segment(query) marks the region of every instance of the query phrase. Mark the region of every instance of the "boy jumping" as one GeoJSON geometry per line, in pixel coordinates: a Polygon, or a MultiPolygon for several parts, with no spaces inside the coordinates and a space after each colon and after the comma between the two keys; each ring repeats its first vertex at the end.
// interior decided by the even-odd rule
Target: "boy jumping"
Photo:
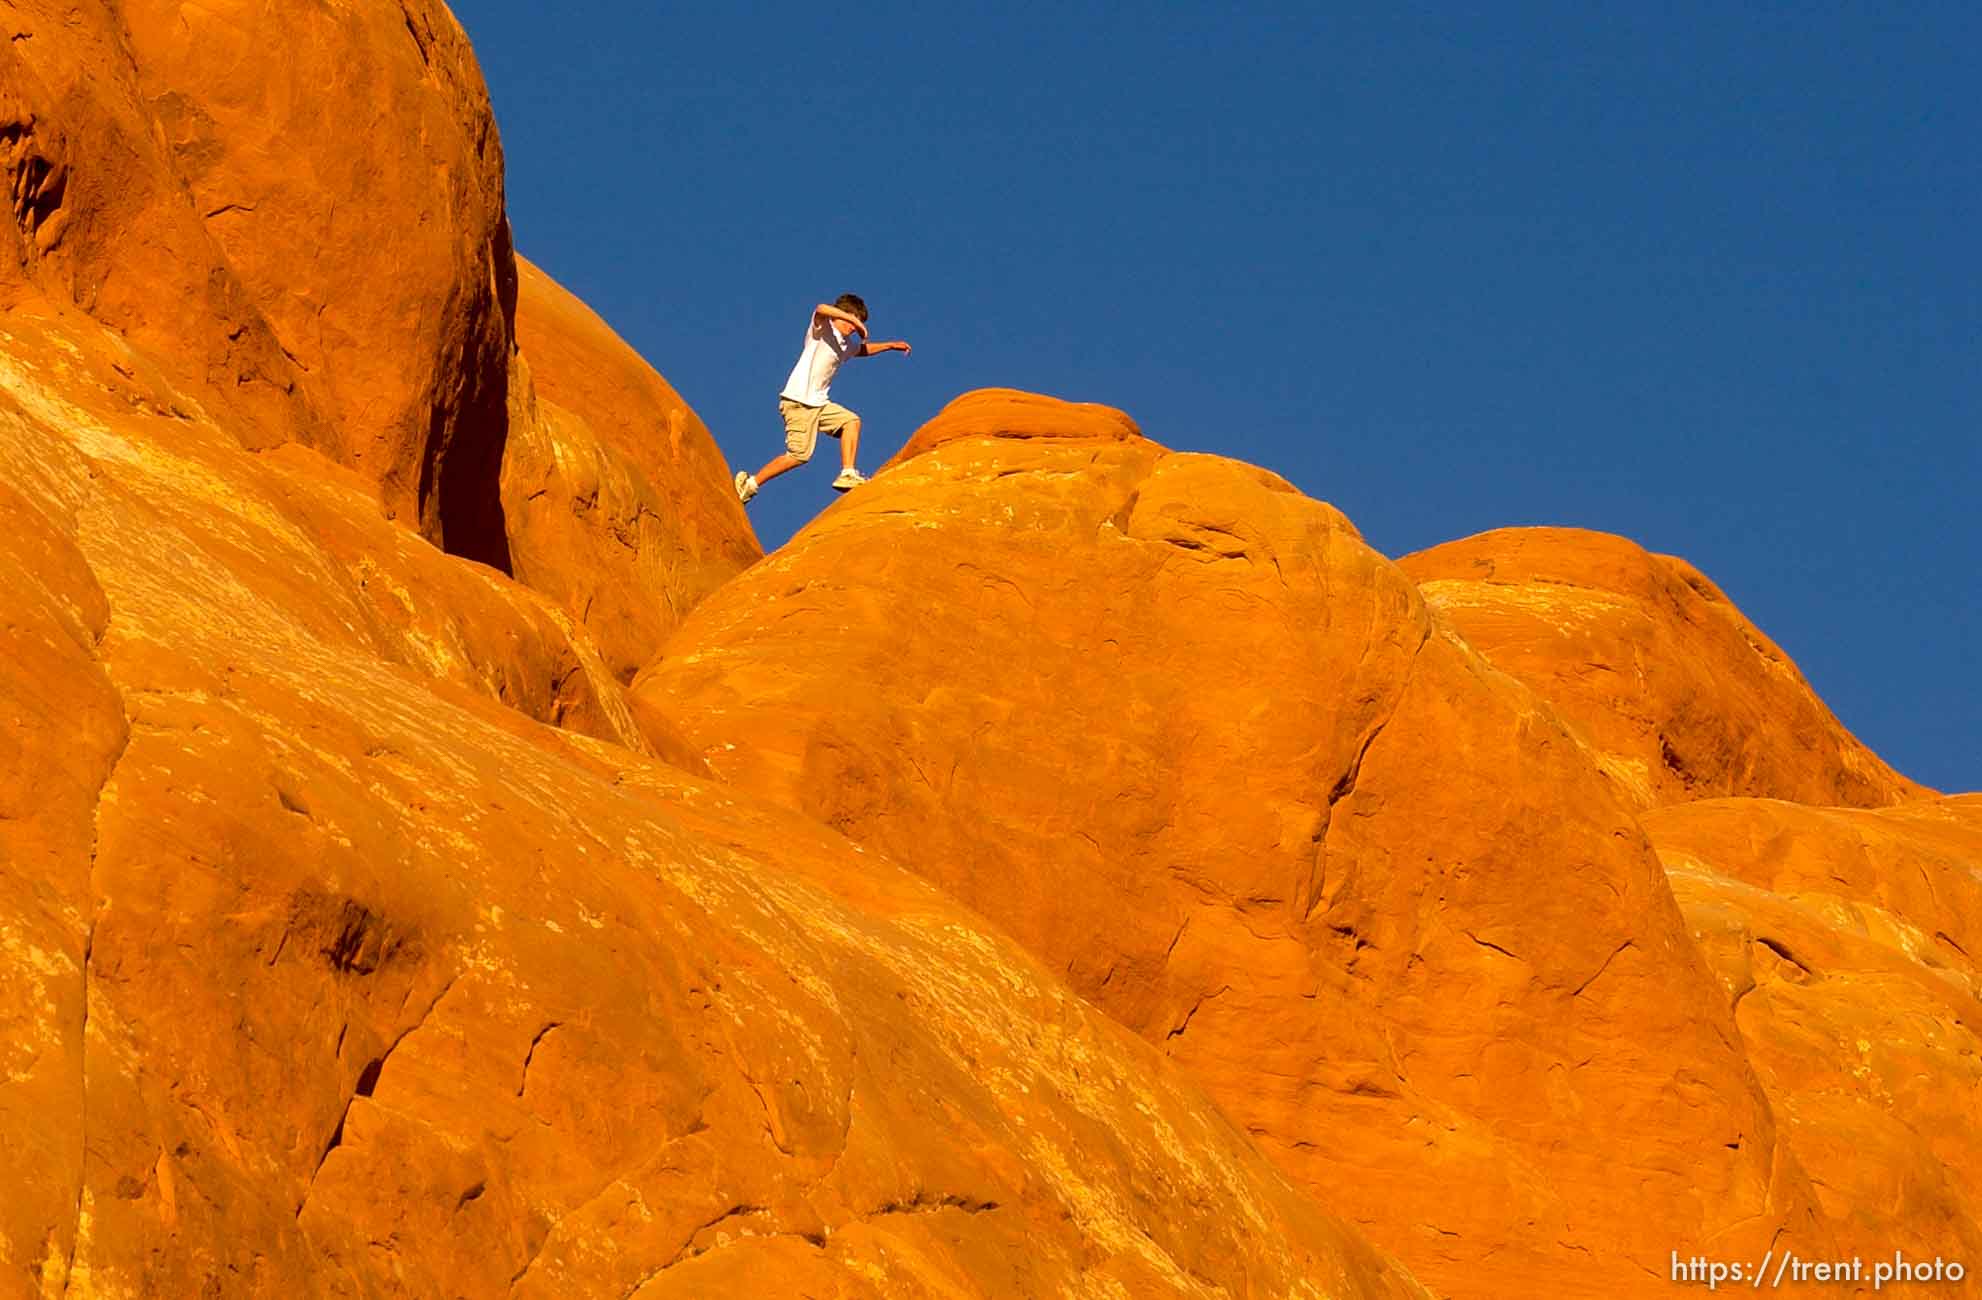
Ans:
{"type": "Polygon", "coordinates": [[[844,492],[867,481],[855,466],[861,421],[853,411],[829,400],[829,386],[839,366],[851,356],[870,356],[889,351],[911,352],[910,344],[902,341],[868,342],[867,309],[859,295],[843,294],[830,306],[821,304],[814,309],[800,356],[780,394],[780,408],[786,432],[785,452],[769,462],[755,475],[739,471],[733,481],[739,499],[747,504],[766,482],[811,460],[820,431],[841,439],[842,470],[830,486],[844,492]]]}

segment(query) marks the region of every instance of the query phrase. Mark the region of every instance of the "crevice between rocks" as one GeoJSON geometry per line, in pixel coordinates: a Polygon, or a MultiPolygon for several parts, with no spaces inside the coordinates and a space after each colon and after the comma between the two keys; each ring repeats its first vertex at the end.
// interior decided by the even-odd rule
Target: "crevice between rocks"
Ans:
{"type": "MultiPolygon", "coordinates": [[[[1364,738],[1351,762],[1326,796],[1318,830],[1314,836],[1314,855],[1302,915],[1311,921],[1323,907],[1326,893],[1328,842],[1334,828],[1338,808],[1354,795],[1362,769],[1370,752],[1393,720],[1407,697],[1418,664],[1433,635],[1432,624],[1427,619],[1406,664],[1388,708],[1364,738]]],[[[1375,611],[1364,660],[1375,642],[1375,611]]],[[[1363,667],[1359,661],[1357,672],[1363,667]]]]}
{"type": "Polygon", "coordinates": [[[1180,1022],[1166,1033],[1165,1042],[1167,1043],[1180,1037],[1186,1032],[1195,1016],[1205,1003],[1222,995],[1230,990],[1231,985],[1225,984],[1215,991],[1199,996],[1180,1022]]]}
{"type": "Polygon", "coordinates": [[[908,1201],[890,1201],[861,1216],[855,1221],[864,1222],[873,1218],[890,1215],[931,1213],[946,1210],[955,1210],[972,1215],[993,1212],[1003,1207],[995,1200],[982,1200],[955,1194],[936,1196],[919,1193],[908,1201]]]}
{"type": "Polygon", "coordinates": [[[530,1068],[537,1048],[548,1034],[554,1030],[561,1027],[563,1022],[551,1021],[538,1030],[532,1039],[525,1056],[516,1094],[517,1098],[522,1098],[526,1091],[530,1068]]]}
{"type": "Polygon", "coordinates": [[[300,1222],[331,1153],[341,1146],[350,1111],[358,1098],[372,1097],[386,1062],[410,1036],[425,1025],[446,995],[456,984],[459,975],[451,975],[411,1026],[400,1032],[385,1049],[362,1069],[319,1158],[295,1213],[295,1218],[300,1222]]]}
{"type": "Polygon", "coordinates": [[[1526,962],[1519,955],[1496,943],[1481,938],[1471,930],[1463,931],[1468,939],[1480,947],[1494,951],[1514,960],[1526,962]]]}
{"type": "Polygon", "coordinates": [[[1813,977],[1815,972],[1786,945],[1777,939],[1758,935],[1754,941],[1772,953],[1783,962],[1796,968],[1806,980],[1813,977]]]}
{"type": "Polygon", "coordinates": [[[1601,977],[1624,951],[1636,947],[1635,940],[1627,938],[1618,944],[1606,957],[1597,970],[1581,982],[1571,993],[1571,998],[1579,997],[1601,977]]]}
{"type": "MultiPolygon", "coordinates": [[[[620,1300],[627,1300],[670,1269],[730,1244],[795,1237],[818,1249],[824,1249],[832,1232],[831,1228],[814,1231],[779,1229],[763,1232],[745,1232],[733,1242],[695,1246],[697,1238],[731,1220],[753,1218],[771,1213],[765,1206],[739,1202],[689,1232],[685,1244],[666,1263],[642,1276],[620,1295],[620,1300]]],[[[972,1216],[998,1211],[1003,1208],[1000,1202],[957,1194],[932,1195],[918,1190],[910,1199],[889,1201],[850,1219],[847,1223],[865,1223],[878,1218],[900,1215],[918,1215],[953,1211],[972,1216]]]]}
{"type": "MultiPolygon", "coordinates": [[[[686,1260],[698,1257],[714,1247],[695,1248],[694,1243],[696,1238],[733,1218],[744,1218],[768,1213],[766,1207],[748,1203],[737,1203],[689,1231],[683,1245],[667,1262],[643,1275],[621,1294],[620,1300],[627,1300],[665,1272],[686,1260]]],[[[795,1234],[783,1233],[752,1234],[765,1237],[795,1234]]]]}
{"type": "Polygon", "coordinates": [[[63,1296],[67,1297],[78,1251],[83,1245],[83,1203],[88,1190],[89,1082],[88,1074],[91,973],[95,936],[103,899],[96,885],[96,867],[102,845],[103,813],[124,761],[129,754],[135,726],[123,691],[112,679],[102,657],[102,646],[108,637],[114,610],[93,637],[89,651],[118,705],[123,725],[113,753],[97,788],[91,814],[91,837],[84,878],[87,912],[81,948],[77,1071],[78,1083],[78,1158],[75,1214],[69,1249],[64,1264],[63,1296]]]}
{"type": "MultiPolygon", "coordinates": [[[[603,1179],[592,1191],[549,1219],[543,1235],[510,1279],[509,1290],[512,1295],[556,1240],[562,1224],[583,1214],[616,1187],[628,1188],[632,1186],[624,1174],[614,1174],[603,1179]]],[[[699,1116],[684,1132],[664,1141],[640,1161],[633,1162],[631,1167],[637,1169],[658,1159],[677,1143],[709,1131],[709,1125],[699,1116]]],[[[706,1104],[706,1093],[702,1100],[706,1104]]]]}

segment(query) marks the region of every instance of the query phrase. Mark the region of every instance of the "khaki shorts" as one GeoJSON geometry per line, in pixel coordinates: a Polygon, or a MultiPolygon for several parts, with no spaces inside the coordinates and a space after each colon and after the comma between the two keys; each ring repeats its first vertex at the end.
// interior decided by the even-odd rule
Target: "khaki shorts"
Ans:
{"type": "Polygon", "coordinates": [[[851,410],[831,401],[820,407],[810,407],[781,396],[779,405],[786,432],[786,451],[800,462],[809,461],[815,452],[818,433],[823,432],[838,438],[846,427],[858,423],[859,417],[851,410]]]}

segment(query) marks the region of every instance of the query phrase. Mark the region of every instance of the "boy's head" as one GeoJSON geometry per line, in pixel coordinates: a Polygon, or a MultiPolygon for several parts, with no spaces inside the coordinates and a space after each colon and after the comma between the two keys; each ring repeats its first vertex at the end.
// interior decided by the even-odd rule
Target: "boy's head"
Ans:
{"type": "Polygon", "coordinates": [[[868,310],[862,298],[854,294],[843,294],[833,303],[837,309],[854,315],[864,323],[868,318],[868,310]]]}

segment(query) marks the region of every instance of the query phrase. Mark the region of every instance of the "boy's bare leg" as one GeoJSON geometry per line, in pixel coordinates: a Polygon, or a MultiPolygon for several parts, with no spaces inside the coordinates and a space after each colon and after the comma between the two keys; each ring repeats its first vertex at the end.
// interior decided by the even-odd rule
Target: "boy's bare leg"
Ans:
{"type": "MultiPolygon", "coordinates": [[[[842,445],[842,457],[843,469],[850,469],[855,467],[861,423],[856,419],[843,426],[837,433],[842,445]]],[[[765,483],[806,463],[787,452],[779,455],[765,465],[755,476],[760,487],[765,483]]]]}
{"type": "Polygon", "coordinates": [[[776,477],[799,467],[805,462],[787,453],[782,453],[764,466],[755,476],[760,486],[776,477]]]}

